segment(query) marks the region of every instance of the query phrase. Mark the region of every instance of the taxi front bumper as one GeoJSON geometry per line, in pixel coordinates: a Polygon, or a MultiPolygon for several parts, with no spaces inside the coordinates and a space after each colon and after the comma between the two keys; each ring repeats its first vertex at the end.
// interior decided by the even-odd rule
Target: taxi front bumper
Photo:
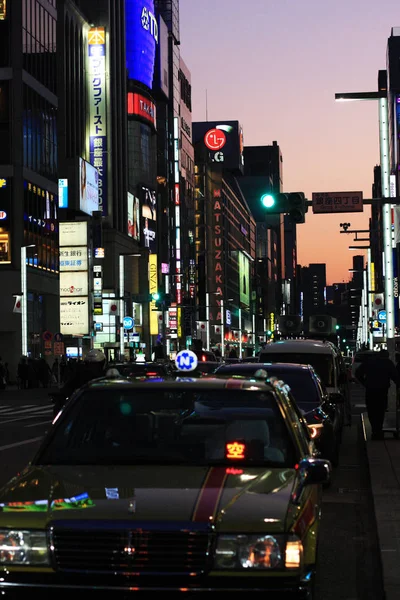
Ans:
{"type": "Polygon", "coordinates": [[[203,575],[194,577],[182,576],[126,576],[100,575],[102,576],[49,573],[0,573],[0,592],[3,598],[24,598],[29,590],[39,592],[42,599],[53,598],[59,591],[83,592],[90,597],[95,593],[101,597],[110,597],[110,593],[117,598],[126,598],[137,592],[144,595],[154,592],[172,592],[198,596],[204,594],[227,592],[234,596],[248,592],[257,593],[273,593],[275,597],[284,599],[288,598],[309,599],[314,573],[310,569],[301,575],[291,576],[284,574],[277,576],[250,574],[242,575],[241,573],[218,575],[203,575]]]}

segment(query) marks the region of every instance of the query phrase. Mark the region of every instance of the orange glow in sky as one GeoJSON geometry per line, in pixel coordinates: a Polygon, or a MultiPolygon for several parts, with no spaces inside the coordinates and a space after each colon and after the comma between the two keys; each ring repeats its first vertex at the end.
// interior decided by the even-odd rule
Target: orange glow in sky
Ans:
{"type": "MultiPolygon", "coordinates": [[[[332,3],[310,0],[299,2],[289,0],[181,0],[180,49],[182,57],[191,72],[193,111],[193,120],[237,120],[243,125],[244,145],[269,145],[276,139],[283,154],[283,192],[303,191],[311,201],[311,192],[362,191],[365,198],[371,198],[374,166],[379,163],[378,103],[374,101],[354,102],[335,102],[335,93],[377,91],[378,70],[386,68],[386,47],[391,28],[400,25],[399,5],[396,0],[386,0],[384,11],[379,3],[368,0],[337,0],[332,3]]],[[[368,205],[361,214],[315,215],[310,210],[306,216],[306,224],[298,226],[298,263],[306,267],[310,263],[327,263],[327,284],[349,281],[353,255],[366,252],[349,250],[348,245],[367,245],[353,241],[354,236],[340,233],[340,222],[351,222],[351,229],[368,229],[370,210],[368,205]]]]}

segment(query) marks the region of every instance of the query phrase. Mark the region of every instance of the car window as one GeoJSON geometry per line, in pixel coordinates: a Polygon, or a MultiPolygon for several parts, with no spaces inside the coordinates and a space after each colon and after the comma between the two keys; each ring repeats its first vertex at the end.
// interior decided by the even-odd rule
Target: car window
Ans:
{"type": "Polygon", "coordinates": [[[276,352],[266,352],[260,354],[260,362],[286,362],[300,364],[311,364],[315,370],[319,375],[326,387],[335,387],[335,381],[334,358],[332,354],[322,353],[292,352],[276,352]]]}
{"type": "MultiPolygon", "coordinates": [[[[294,368],[290,370],[272,364],[264,366],[269,376],[277,377],[289,385],[292,391],[298,407],[304,413],[311,411],[321,404],[321,398],[320,391],[309,368],[294,368]]],[[[222,366],[215,372],[220,375],[236,374],[246,377],[251,377],[261,366],[257,364],[251,363],[247,365],[243,364],[236,368],[233,366],[222,366]]]]}
{"type": "Polygon", "coordinates": [[[190,464],[232,464],[232,460],[250,464],[274,464],[288,466],[295,464],[295,450],[290,432],[272,392],[242,392],[234,396],[231,390],[201,391],[125,390],[98,390],[87,390],[69,405],[54,428],[50,441],[37,460],[37,464],[132,464],[153,462],[157,463],[190,464]],[[242,456],[228,455],[228,443],[243,446],[242,456]]]}

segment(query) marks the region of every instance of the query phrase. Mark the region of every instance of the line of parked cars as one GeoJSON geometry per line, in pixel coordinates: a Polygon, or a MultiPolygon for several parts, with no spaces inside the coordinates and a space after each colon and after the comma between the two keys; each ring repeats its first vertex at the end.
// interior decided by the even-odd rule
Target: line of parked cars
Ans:
{"type": "Polygon", "coordinates": [[[178,371],[188,362],[114,363],[106,377],[94,380],[75,392],[55,418],[36,454],[24,469],[0,490],[0,593],[25,595],[26,590],[52,595],[64,589],[128,596],[138,592],[261,592],[270,596],[315,600],[315,580],[323,487],[329,485],[332,465],[338,465],[340,439],[346,416],[346,396],[340,354],[333,345],[311,340],[270,344],[256,362],[221,363],[199,356],[194,377],[190,371],[178,371]],[[210,362],[214,373],[200,368],[210,362]]]}

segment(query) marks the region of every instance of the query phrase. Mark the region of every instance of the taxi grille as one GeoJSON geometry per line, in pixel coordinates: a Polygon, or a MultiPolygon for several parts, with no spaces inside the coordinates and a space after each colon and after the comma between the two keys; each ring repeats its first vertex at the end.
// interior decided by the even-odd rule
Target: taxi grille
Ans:
{"type": "Polygon", "coordinates": [[[166,573],[175,574],[204,572],[207,568],[209,552],[210,536],[207,532],[174,531],[144,531],[140,530],[106,531],[53,529],[53,542],[55,563],[58,570],[82,572],[111,573],[166,573]]]}

